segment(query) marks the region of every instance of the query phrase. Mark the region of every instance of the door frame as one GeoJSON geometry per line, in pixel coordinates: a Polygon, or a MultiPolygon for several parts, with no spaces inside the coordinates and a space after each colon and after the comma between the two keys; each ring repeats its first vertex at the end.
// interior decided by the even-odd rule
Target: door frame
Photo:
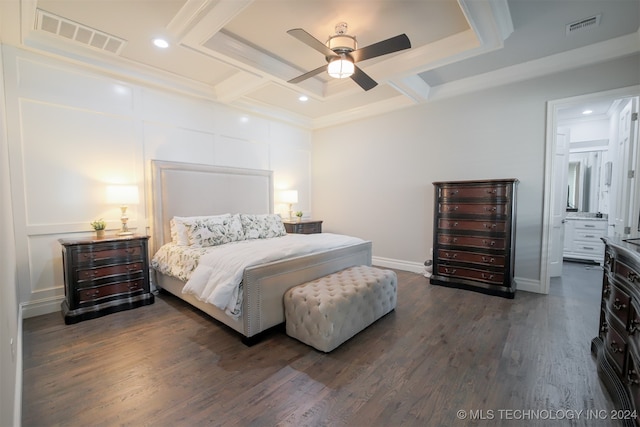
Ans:
{"type": "Polygon", "coordinates": [[[542,236],[540,274],[540,292],[548,295],[550,284],[549,262],[550,258],[550,244],[552,228],[552,209],[555,174],[554,175],[556,142],[556,130],[558,125],[557,114],[559,109],[604,98],[622,98],[640,96],[640,85],[636,85],[617,89],[572,97],[553,100],[547,102],[546,123],[545,154],[544,179],[542,236]]]}

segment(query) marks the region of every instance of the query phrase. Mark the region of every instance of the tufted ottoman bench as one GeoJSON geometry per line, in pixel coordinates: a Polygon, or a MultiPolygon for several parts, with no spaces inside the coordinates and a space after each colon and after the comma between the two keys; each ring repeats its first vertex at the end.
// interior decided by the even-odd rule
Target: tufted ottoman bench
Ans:
{"type": "Polygon", "coordinates": [[[397,299],[397,277],[394,271],[367,266],[355,266],[289,289],[284,296],[286,331],[288,335],[323,352],[329,352],[395,308],[397,299]]]}

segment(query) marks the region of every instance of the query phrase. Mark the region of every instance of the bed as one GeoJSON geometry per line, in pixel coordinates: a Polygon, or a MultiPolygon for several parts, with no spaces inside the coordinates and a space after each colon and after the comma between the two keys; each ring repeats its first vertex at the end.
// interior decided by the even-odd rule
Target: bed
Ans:
{"type": "MultiPolygon", "coordinates": [[[[170,220],[174,217],[187,217],[233,213],[254,214],[273,214],[274,200],[273,171],[225,167],[167,161],[151,160],[151,253],[155,254],[163,245],[171,242],[170,220]]],[[[239,316],[233,317],[214,305],[202,301],[192,295],[183,293],[184,281],[156,270],[153,271],[154,285],[180,298],[241,334],[244,342],[250,344],[257,342],[265,331],[284,322],[283,294],[291,287],[356,265],[371,265],[372,246],[370,241],[363,241],[352,245],[284,259],[246,267],[242,273],[242,302],[239,316]]]]}

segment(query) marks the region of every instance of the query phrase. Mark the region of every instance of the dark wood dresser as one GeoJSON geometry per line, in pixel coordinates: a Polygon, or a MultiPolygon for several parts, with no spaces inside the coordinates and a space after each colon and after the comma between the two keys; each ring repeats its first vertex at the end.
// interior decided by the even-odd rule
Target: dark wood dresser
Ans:
{"type": "Polygon", "coordinates": [[[322,233],[322,220],[306,220],[298,221],[294,220],[290,221],[287,220],[283,221],[287,233],[309,234],[322,233]]]}
{"type": "Polygon", "coordinates": [[[514,297],[516,289],[514,278],[516,207],[516,199],[517,179],[498,180],[434,182],[434,214],[433,273],[430,280],[431,284],[460,288],[510,298],[514,297]]]}
{"type": "Polygon", "coordinates": [[[65,299],[62,303],[62,312],[67,325],[109,314],[154,303],[154,296],[150,292],[148,252],[148,236],[133,236],[124,238],[110,238],[95,240],[61,239],[65,289],[65,299]]]}
{"type": "Polygon", "coordinates": [[[640,406],[640,239],[619,240],[604,237],[605,253],[601,303],[599,311],[600,320],[598,336],[592,340],[591,349],[597,360],[598,373],[620,411],[616,412],[623,424],[629,426],[640,425],[638,421],[638,413],[640,406]]]}

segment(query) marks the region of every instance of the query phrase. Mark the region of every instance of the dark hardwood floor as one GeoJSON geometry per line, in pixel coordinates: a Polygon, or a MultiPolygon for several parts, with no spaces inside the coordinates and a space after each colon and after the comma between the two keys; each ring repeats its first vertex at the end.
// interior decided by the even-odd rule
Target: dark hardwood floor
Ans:
{"type": "Polygon", "coordinates": [[[190,426],[205,425],[276,426],[610,426],[612,421],[593,415],[595,410],[607,412],[614,408],[596,374],[596,365],[590,353],[590,340],[597,334],[601,271],[575,263],[561,280],[554,280],[549,296],[518,292],[513,300],[431,285],[422,275],[399,271],[398,308],[329,354],[318,352],[276,330],[254,347],[246,347],[233,331],[168,294],[160,293],[152,305],[66,326],[59,312],[25,320],[23,330],[23,426],[190,426]]]}

